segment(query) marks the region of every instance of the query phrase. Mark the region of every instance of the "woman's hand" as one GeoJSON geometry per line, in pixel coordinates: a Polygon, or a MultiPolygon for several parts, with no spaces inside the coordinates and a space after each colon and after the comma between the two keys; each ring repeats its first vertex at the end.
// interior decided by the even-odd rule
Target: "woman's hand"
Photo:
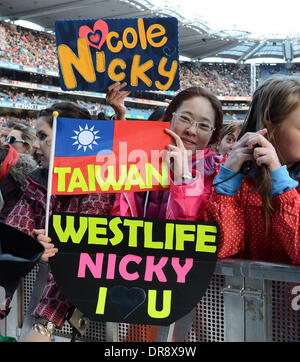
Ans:
{"type": "Polygon", "coordinates": [[[231,171],[239,172],[244,162],[250,160],[255,162],[259,166],[266,165],[269,171],[275,170],[281,166],[278,157],[274,148],[272,145],[264,136],[268,131],[264,129],[257,132],[248,132],[238,141],[234,144],[224,165],[227,168],[233,170],[231,171]]]}
{"type": "Polygon", "coordinates": [[[165,132],[169,134],[173,139],[175,144],[170,144],[167,148],[166,161],[173,172],[174,176],[174,182],[181,184],[184,179],[184,176],[190,176],[191,179],[192,177],[189,171],[189,165],[188,161],[189,157],[189,151],[191,154],[191,151],[186,150],[180,137],[176,133],[169,129],[165,129],[165,132]],[[170,159],[174,159],[172,163],[170,159]]]}
{"type": "Polygon", "coordinates": [[[37,240],[43,245],[45,250],[41,257],[42,260],[46,262],[48,262],[49,258],[55,255],[58,251],[58,249],[56,248],[54,248],[54,244],[51,243],[51,238],[46,236],[45,234],[45,230],[43,229],[34,229],[33,231],[36,236],[37,234],[37,240]]]}
{"type": "Polygon", "coordinates": [[[106,100],[107,104],[111,106],[114,110],[117,118],[119,120],[125,120],[126,107],[124,102],[126,97],[130,94],[130,91],[121,91],[127,84],[126,82],[122,83],[118,82],[109,86],[107,90],[106,96],[106,100]]]}

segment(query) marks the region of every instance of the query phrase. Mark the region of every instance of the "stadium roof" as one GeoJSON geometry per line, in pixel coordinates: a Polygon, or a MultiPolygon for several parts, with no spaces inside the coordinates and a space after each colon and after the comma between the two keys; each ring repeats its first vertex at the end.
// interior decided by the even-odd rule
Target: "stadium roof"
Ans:
{"type": "Polygon", "coordinates": [[[54,30],[54,21],[60,19],[116,18],[133,17],[174,16],[179,20],[179,49],[180,55],[197,60],[214,57],[233,59],[239,62],[244,62],[250,59],[259,58],[277,58],[279,61],[290,62],[296,58],[300,57],[300,39],[250,39],[246,32],[232,31],[215,31],[209,28],[203,19],[195,20],[190,20],[185,18],[178,12],[171,10],[166,7],[154,7],[150,0],[62,0],[1,0],[0,5],[0,20],[25,20],[33,22],[43,27],[48,30],[54,30]]]}

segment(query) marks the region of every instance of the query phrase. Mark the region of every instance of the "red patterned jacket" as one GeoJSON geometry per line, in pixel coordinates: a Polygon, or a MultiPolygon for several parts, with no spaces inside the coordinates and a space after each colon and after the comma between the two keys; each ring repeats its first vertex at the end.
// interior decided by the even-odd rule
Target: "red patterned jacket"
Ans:
{"type": "Polygon", "coordinates": [[[265,229],[265,220],[262,211],[262,198],[259,192],[253,192],[254,186],[251,177],[247,176],[243,181],[241,187],[234,196],[220,195],[214,189],[204,212],[204,221],[217,222],[219,229],[219,236],[218,257],[223,258],[236,255],[241,258],[263,261],[300,264],[300,190],[292,189],[272,198],[272,204],[275,212],[272,214],[267,235],[265,229]]]}
{"type": "MultiPolygon", "coordinates": [[[[47,171],[44,169],[38,168],[27,177],[22,187],[23,194],[21,198],[14,208],[8,216],[5,222],[33,236],[33,229],[43,229],[45,226],[46,202],[47,186],[47,171]]],[[[53,208],[58,212],[62,212],[86,214],[95,214],[100,215],[102,214],[109,215],[112,208],[114,200],[114,194],[88,194],[86,195],[60,196],[56,198],[53,195],[51,199],[50,213],[53,208]]]]}

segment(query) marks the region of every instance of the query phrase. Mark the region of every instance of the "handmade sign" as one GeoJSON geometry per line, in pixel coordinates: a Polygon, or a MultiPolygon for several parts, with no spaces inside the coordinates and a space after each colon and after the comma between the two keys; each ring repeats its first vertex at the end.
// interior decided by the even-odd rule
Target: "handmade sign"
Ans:
{"type": "Polygon", "coordinates": [[[13,294],[20,280],[20,278],[25,276],[34,266],[39,260],[45,248],[34,238],[27,234],[22,232],[17,229],[3,223],[0,223],[0,285],[5,289],[7,298],[13,294]]]}
{"type": "Polygon", "coordinates": [[[98,19],[78,20],[59,20],[55,22],[55,29],[61,89],[68,90],[106,91],[109,85],[115,82],[127,82],[127,89],[136,90],[178,90],[180,86],[179,81],[178,38],[178,20],[173,17],[155,17],[149,18],[98,19]]]}
{"type": "Polygon", "coordinates": [[[112,216],[102,216],[55,213],[50,220],[49,235],[59,251],[50,261],[52,273],[59,287],[68,300],[76,306],[92,320],[99,321],[168,325],[190,312],[202,298],[209,284],[217,259],[217,228],[215,224],[157,219],[147,219],[112,216]]]}
{"type": "Polygon", "coordinates": [[[164,130],[169,124],[165,122],[149,121],[109,121],[70,119],[58,117],[57,123],[52,188],[52,194],[81,194],[107,192],[139,191],[148,190],[162,190],[169,187],[169,172],[167,164],[161,160],[166,148],[170,141],[170,137],[164,130]]]}

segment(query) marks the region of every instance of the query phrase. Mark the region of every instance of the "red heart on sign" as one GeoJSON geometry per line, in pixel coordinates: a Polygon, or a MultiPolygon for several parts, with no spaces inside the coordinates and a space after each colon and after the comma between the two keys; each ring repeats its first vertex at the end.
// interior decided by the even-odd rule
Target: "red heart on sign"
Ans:
{"type": "Polygon", "coordinates": [[[89,37],[90,41],[96,44],[100,42],[100,36],[97,32],[97,34],[90,34],[89,37]]]}
{"type": "Polygon", "coordinates": [[[102,20],[97,20],[94,24],[93,30],[91,30],[89,26],[84,25],[79,28],[79,37],[82,38],[86,38],[89,44],[94,47],[98,49],[100,49],[104,42],[105,42],[108,32],[108,26],[106,22],[102,20]]]}

